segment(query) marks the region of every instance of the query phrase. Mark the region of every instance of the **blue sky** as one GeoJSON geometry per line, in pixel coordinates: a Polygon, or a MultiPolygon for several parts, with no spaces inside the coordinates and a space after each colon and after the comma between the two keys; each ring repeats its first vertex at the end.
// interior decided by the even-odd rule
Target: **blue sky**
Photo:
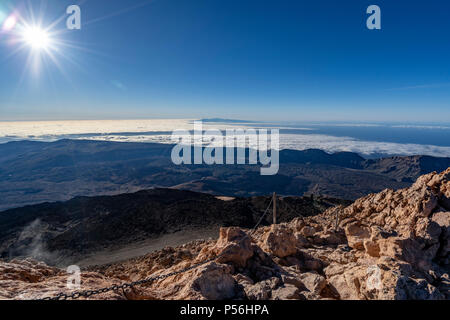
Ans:
{"type": "MultiPolygon", "coordinates": [[[[13,54],[18,44],[11,43],[12,36],[6,32],[0,32],[0,120],[160,118],[192,118],[217,117],[260,120],[321,121],[373,121],[450,122],[450,5],[449,1],[321,0],[310,1],[218,0],[84,0],[32,0],[35,16],[41,12],[45,26],[64,14],[68,4],[80,4],[82,11],[82,30],[64,32],[65,20],[61,20],[54,29],[63,31],[55,37],[72,45],[60,47],[57,56],[60,69],[47,58],[38,73],[25,68],[28,48],[13,54]],[[382,13],[382,30],[371,31],[366,28],[366,8],[372,4],[380,5],[382,13]],[[39,10],[41,3],[47,3],[45,10],[39,10]]],[[[29,20],[26,0],[5,1],[0,2],[0,10],[6,17],[14,11],[29,20]]]]}

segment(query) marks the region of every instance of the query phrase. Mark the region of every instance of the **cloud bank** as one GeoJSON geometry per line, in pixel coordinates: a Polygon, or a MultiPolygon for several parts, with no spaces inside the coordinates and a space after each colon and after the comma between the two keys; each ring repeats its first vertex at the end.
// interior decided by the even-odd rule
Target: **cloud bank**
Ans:
{"type": "MultiPolygon", "coordinates": [[[[100,120],[96,121],[66,121],[12,122],[0,122],[0,143],[21,140],[53,141],[65,138],[108,141],[135,142],[171,143],[171,132],[176,129],[192,130],[192,120],[100,120]]],[[[450,147],[431,145],[370,141],[362,140],[352,137],[339,137],[330,135],[309,133],[305,129],[305,133],[293,134],[280,134],[280,149],[287,149],[302,150],[314,148],[323,150],[332,153],[342,151],[354,152],[367,157],[393,155],[428,155],[442,157],[450,157],[450,147]]],[[[215,128],[223,131],[227,128],[236,128],[236,125],[218,124],[211,124],[203,123],[203,129],[215,128]]],[[[247,128],[252,127],[247,124],[247,128]]]]}

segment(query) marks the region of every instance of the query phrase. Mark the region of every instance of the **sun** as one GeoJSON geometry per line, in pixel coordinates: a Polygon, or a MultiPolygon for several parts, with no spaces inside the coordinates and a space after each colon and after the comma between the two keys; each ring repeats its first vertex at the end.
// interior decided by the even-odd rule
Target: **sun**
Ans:
{"type": "Polygon", "coordinates": [[[37,51],[42,50],[47,50],[51,47],[52,41],[49,33],[45,30],[40,27],[36,26],[32,26],[30,27],[26,27],[22,32],[23,41],[32,49],[37,51]]]}

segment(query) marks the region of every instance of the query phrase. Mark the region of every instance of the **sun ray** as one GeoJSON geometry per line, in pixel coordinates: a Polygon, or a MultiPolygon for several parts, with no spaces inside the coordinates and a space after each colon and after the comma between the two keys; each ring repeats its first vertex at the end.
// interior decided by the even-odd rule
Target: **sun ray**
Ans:
{"type": "Polygon", "coordinates": [[[19,71],[17,83],[11,93],[11,99],[19,96],[23,88],[25,82],[30,81],[30,84],[39,86],[44,74],[48,81],[56,81],[56,75],[59,74],[74,87],[74,83],[70,80],[70,73],[66,71],[72,65],[84,72],[89,73],[90,71],[83,69],[81,61],[76,61],[76,52],[85,48],[82,44],[68,46],[67,35],[62,31],[67,31],[65,24],[63,23],[64,15],[58,15],[57,19],[47,23],[45,16],[46,8],[46,3],[41,2],[40,6],[35,2],[26,1],[20,6],[12,7],[8,3],[8,10],[9,14],[6,18],[12,19],[7,25],[7,30],[0,30],[9,38],[8,44],[11,50],[8,54],[1,57],[0,61],[8,61],[14,57],[24,55],[24,61],[22,69],[19,71]],[[33,4],[38,5],[33,7],[33,4]]]}
{"type": "MultiPolygon", "coordinates": [[[[71,31],[66,28],[64,20],[67,16],[65,12],[55,17],[51,21],[46,21],[45,16],[46,9],[48,5],[47,1],[43,0],[38,4],[32,0],[25,0],[21,6],[14,8],[9,5],[11,14],[7,18],[12,19],[8,24],[9,29],[8,32],[15,47],[11,47],[11,52],[7,56],[3,56],[1,60],[5,61],[22,53],[27,53],[17,89],[21,87],[26,78],[27,71],[33,76],[29,79],[34,79],[36,84],[38,79],[44,72],[47,77],[56,75],[50,71],[53,66],[57,72],[63,76],[63,78],[73,84],[70,80],[70,73],[67,72],[69,66],[74,66],[76,69],[89,76],[92,71],[85,68],[76,53],[82,52],[103,58],[114,58],[113,54],[107,52],[94,50],[95,44],[90,45],[69,40],[71,31]]],[[[153,3],[157,0],[141,0],[139,3],[83,23],[83,27],[87,25],[89,26],[98,22],[125,14],[129,12],[153,3]]],[[[87,0],[81,0],[78,4],[83,4],[87,0]]]]}
{"type": "Polygon", "coordinates": [[[130,7],[111,13],[102,17],[96,18],[89,21],[84,22],[83,25],[86,26],[92,24],[121,15],[140,8],[154,3],[157,0],[146,0],[142,2],[130,7]]]}

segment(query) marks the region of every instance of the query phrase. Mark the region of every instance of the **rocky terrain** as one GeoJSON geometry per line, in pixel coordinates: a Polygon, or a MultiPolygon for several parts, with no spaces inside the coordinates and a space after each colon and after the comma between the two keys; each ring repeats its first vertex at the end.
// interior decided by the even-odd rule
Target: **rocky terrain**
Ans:
{"type": "MultiPolygon", "coordinates": [[[[191,268],[190,270],[148,283],[121,290],[114,290],[90,297],[90,299],[440,299],[450,299],[450,244],[450,168],[444,172],[428,174],[420,177],[411,187],[396,191],[388,189],[359,199],[349,206],[333,207],[318,215],[306,217],[298,217],[289,222],[259,228],[253,234],[249,230],[236,227],[221,228],[219,240],[203,240],[189,243],[175,248],[169,247],[142,257],[115,264],[91,267],[82,271],[82,290],[92,290],[191,268]],[[203,261],[209,262],[195,266],[203,261]]],[[[31,261],[12,260],[0,263],[0,299],[34,299],[53,295],[59,292],[70,292],[66,287],[67,275],[64,271],[31,261]]]]}
{"type": "Polygon", "coordinates": [[[139,191],[155,187],[166,188],[174,188],[218,195],[245,197],[266,195],[272,192],[288,196],[299,196],[312,194],[344,199],[354,200],[367,194],[380,191],[387,187],[395,189],[407,187],[422,174],[444,170],[450,166],[450,158],[440,158],[425,156],[395,157],[367,160],[355,153],[343,152],[332,154],[313,149],[304,151],[284,150],[280,152],[280,170],[276,176],[260,176],[259,166],[251,165],[215,165],[175,166],[170,159],[172,145],[151,143],[128,143],[74,140],[67,139],[49,143],[44,142],[22,141],[0,144],[0,210],[45,202],[64,201],[80,196],[114,195],[139,191]]]}
{"type": "MultiPolygon", "coordinates": [[[[97,255],[101,252],[129,249],[142,242],[143,249],[149,246],[149,241],[163,239],[178,244],[199,238],[194,234],[217,234],[219,227],[226,226],[252,227],[256,224],[262,211],[268,206],[271,197],[229,198],[217,197],[213,195],[173,189],[151,189],[128,194],[123,194],[114,196],[78,197],[65,202],[47,203],[8,210],[0,213],[0,257],[6,258],[23,257],[31,257],[49,264],[63,266],[69,264],[78,263],[88,255],[97,255]],[[186,234],[183,241],[172,241],[181,233],[186,234]]],[[[298,216],[315,215],[334,205],[347,204],[350,202],[337,199],[318,197],[280,197],[278,204],[279,222],[289,221],[298,216]]],[[[273,218],[269,216],[261,224],[265,225],[270,224],[273,218]]],[[[105,262],[111,262],[115,259],[100,259],[105,262]]],[[[124,254],[129,258],[135,256],[124,254]]]]}

